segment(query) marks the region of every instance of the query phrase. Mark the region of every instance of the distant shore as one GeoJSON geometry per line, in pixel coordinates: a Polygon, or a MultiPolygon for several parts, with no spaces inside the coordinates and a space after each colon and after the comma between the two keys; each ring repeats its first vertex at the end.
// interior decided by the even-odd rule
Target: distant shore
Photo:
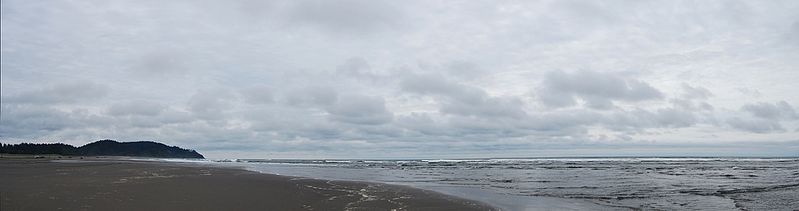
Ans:
{"type": "Polygon", "coordinates": [[[0,210],[192,210],[490,210],[494,209],[478,202],[466,200],[430,191],[386,184],[319,180],[264,174],[238,169],[217,167],[208,165],[119,160],[111,158],[79,157],[72,158],[52,156],[37,157],[20,155],[9,156],[5,154],[0,161],[0,210]]]}

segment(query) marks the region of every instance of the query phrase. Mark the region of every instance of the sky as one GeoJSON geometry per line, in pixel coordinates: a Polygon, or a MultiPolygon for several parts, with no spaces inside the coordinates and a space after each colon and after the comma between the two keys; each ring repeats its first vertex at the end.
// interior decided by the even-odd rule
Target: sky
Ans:
{"type": "Polygon", "coordinates": [[[102,139],[125,141],[151,140],[196,150],[210,158],[438,158],[591,156],[799,156],[799,1],[672,0],[594,1],[447,1],[312,0],[286,1],[232,0],[228,1],[178,0],[171,1],[141,0],[75,1],[63,0],[1,0],[0,143],[57,142],[79,145],[102,139]]]}

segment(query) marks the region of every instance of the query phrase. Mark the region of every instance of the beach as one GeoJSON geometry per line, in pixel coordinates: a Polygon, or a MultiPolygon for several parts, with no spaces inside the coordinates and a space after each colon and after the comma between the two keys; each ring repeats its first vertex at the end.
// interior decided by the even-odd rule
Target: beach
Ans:
{"type": "Polygon", "coordinates": [[[19,210],[492,210],[492,208],[477,202],[446,195],[431,191],[378,183],[335,181],[273,175],[233,168],[225,168],[204,164],[122,160],[105,158],[81,159],[77,157],[66,159],[16,157],[10,158],[0,158],[0,210],[6,211],[19,210]]]}

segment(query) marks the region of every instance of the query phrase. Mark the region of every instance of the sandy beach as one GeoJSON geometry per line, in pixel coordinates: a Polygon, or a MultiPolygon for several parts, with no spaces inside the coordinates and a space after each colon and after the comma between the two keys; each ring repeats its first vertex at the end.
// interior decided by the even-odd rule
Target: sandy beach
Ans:
{"type": "Polygon", "coordinates": [[[399,186],[371,183],[319,180],[264,174],[238,169],[217,167],[208,165],[102,159],[75,159],[57,160],[46,158],[35,159],[18,157],[14,158],[0,158],[0,210],[6,211],[19,210],[491,210],[491,208],[480,203],[444,195],[436,192],[399,186]]]}

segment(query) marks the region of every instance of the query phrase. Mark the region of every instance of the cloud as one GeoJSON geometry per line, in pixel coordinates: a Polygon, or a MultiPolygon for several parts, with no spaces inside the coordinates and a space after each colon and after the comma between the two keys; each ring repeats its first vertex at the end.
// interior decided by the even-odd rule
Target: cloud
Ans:
{"type": "Polygon", "coordinates": [[[156,140],[197,149],[217,157],[243,156],[297,158],[312,156],[326,157],[479,156],[580,155],[598,144],[608,144],[604,152],[619,153],[614,147],[639,147],[658,152],[666,145],[697,146],[701,143],[723,146],[726,142],[747,141],[751,146],[798,137],[799,118],[790,103],[798,100],[795,92],[799,62],[795,56],[798,2],[731,2],[711,0],[686,6],[680,2],[507,2],[380,1],[358,0],[332,1],[115,1],[111,2],[3,0],[0,24],[0,141],[62,141],[80,145],[95,139],[156,140]]]}
{"type": "Polygon", "coordinates": [[[666,108],[662,109],[658,109],[654,111],[637,110],[632,113],[637,117],[638,122],[629,125],[636,126],[641,128],[650,127],[688,127],[693,125],[697,123],[697,118],[695,114],[690,111],[672,108],[666,108]]]}
{"type": "Polygon", "coordinates": [[[520,99],[513,97],[496,97],[490,96],[483,89],[454,82],[441,76],[435,75],[408,75],[401,80],[400,86],[403,91],[415,94],[426,95],[432,96],[438,99],[441,113],[482,118],[518,118],[526,116],[526,112],[523,109],[524,104],[520,99]]]}
{"type": "Polygon", "coordinates": [[[353,78],[361,81],[362,82],[374,83],[386,79],[387,76],[380,73],[373,69],[365,59],[358,57],[347,59],[344,63],[336,67],[336,73],[340,75],[353,78]]]}
{"type": "Polygon", "coordinates": [[[62,83],[42,88],[22,92],[3,99],[3,103],[26,104],[53,104],[76,103],[85,103],[105,97],[108,93],[109,87],[104,85],[88,81],[80,81],[76,82],[72,82],[62,83]]]}
{"type": "Polygon", "coordinates": [[[331,120],[354,124],[378,125],[390,122],[393,118],[393,114],[386,110],[384,98],[357,95],[341,95],[336,103],[326,108],[331,120]]]}
{"type": "Polygon", "coordinates": [[[245,102],[252,104],[268,104],[274,102],[274,97],[272,91],[272,89],[267,86],[262,85],[260,86],[255,86],[247,88],[241,91],[242,96],[243,95],[245,102]]]}
{"type": "Polygon", "coordinates": [[[799,33],[799,21],[795,21],[789,28],[790,29],[786,32],[784,37],[786,38],[789,43],[789,44],[793,44],[795,46],[799,46],[799,38],[796,38],[799,33]]]}
{"type": "Polygon", "coordinates": [[[747,119],[736,117],[732,117],[725,122],[734,128],[739,129],[750,132],[757,133],[782,132],[786,130],[776,121],[772,121],[765,119],[747,119]]]}
{"type": "Polygon", "coordinates": [[[724,122],[733,128],[755,133],[765,133],[784,132],[788,131],[783,126],[783,122],[789,121],[787,122],[793,121],[799,118],[794,108],[785,101],[781,101],[774,103],[763,102],[749,103],[742,105],[740,111],[745,113],[742,115],[737,115],[729,118],[724,122]]]}
{"type": "Polygon", "coordinates": [[[336,102],[338,98],[338,93],[334,87],[318,86],[313,85],[311,86],[303,87],[289,90],[286,92],[284,97],[286,102],[290,105],[295,106],[321,106],[330,105],[336,102]]]}
{"type": "Polygon", "coordinates": [[[335,32],[343,32],[353,34],[373,32],[377,30],[390,29],[398,26],[403,15],[401,10],[395,5],[388,1],[358,0],[352,0],[338,1],[334,2],[321,0],[310,0],[308,1],[291,1],[292,5],[288,6],[288,19],[295,23],[304,24],[335,32]]]}
{"type": "Polygon", "coordinates": [[[743,87],[738,87],[740,88],[736,88],[736,92],[737,91],[749,97],[758,98],[762,96],[762,93],[756,89],[751,89],[743,87]]]}
{"type": "Polygon", "coordinates": [[[14,105],[4,104],[2,108],[2,117],[0,117],[2,121],[0,125],[3,136],[26,136],[36,134],[42,131],[57,131],[72,126],[79,126],[70,120],[70,115],[69,113],[46,107],[25,105],[14,105]]]}
{"type": "Polygon", "coordinates": [[[160,49],[158,50],[151,50],[142,54],[137,62],[130,67],[132,72],[137,76],[154,78],[161,77],[172,77],[186,73],[189,65],[185,53],[177,52],[164,49],[160,49]]]}
{"type": "Polygon", "coordinates": [[[763,102],[746,104],[741,107],[741,110],[749,113],[757,117],[764,119],[773,120],[777,120],[794,119],[799,118],[794,108],[785,101],[780,101],[775,103],[769,103],[763,102]]]}
{"type": "Polygon", "coordinates": [[[415,135],[410,135],[411,137],[428,136],[440,136],[451,132],[444,123],[439,120],[434,119],[434,115],[427,113],[423,113],[416,112],[405,115],[401,115],[397,117],[395,122],[398,127],[406,129],[415,135]]]}
{"type": "Polygon", "coordinates": [[[686,83],[682,83],[682,88],[684,92],[682,96],[685,99],[698,99],[703,100],[713,96],[713,94],[707,89],[703,87],[697,86],[692,86],[686,83]]]}
{"type": "Polygon", "coordinates": [[[467,86],[451,81],[440,75],[435,75],[431,74],[429,75],[408,75],[404,77],[400,83],[400,86],[403,91],[419,94],[443,96],[452,98],[467,102],[473,102],[484,98],[486,94],[484,91],[477,88],[467,86]]]}
{"type": "Polygon", "coordinates": [[[138,100],[136,101],[130,101],[121,103],[117,103],[110,106],[107,111],[109,115],[118,116],[134,115],[149,116],[155,116],[161,113],[166,107],[160,103],[151,101],[138,100]]]}
{"type": "Polygon", "coordinates": [[[217,90],[199,90],[189,99],[188,104],[189,111],[196,117],[201,119],[213,121],[214,120],[224,120],[227,116],[225,115],[232,106],[231,100],[235,99],[237,97],[232,93],[223,89],[217,90]]]}
{"type": "Polygon", "coordinates": [[[3,104],[0,108],[0,137],[6,138],[13,137],[35,138],[50,134],[54,134],[70,130],[90,130],[96,128],[100,128],[114,124],[113,118],[94,114],[85,109],[58,109],[51,106],[44,105],[24,104],[3,104]]]}
{"type": "Polygon", "coordinates": [[[405,92],[422,95],[427,95],[440,98],[447,100],[453,101],[453,103],[463,103],[469,105],[479,104],[487,98],[488,98],[488,94],[484,90],[474,87],[468,86],[454,82],[439,75],[407,75],[400,82],[400,89],[405,92]]]}
{"type": "Polygon", "coordinates": [[[584,101],[588,107],[600,109],[610,109],[613,105],[613,101],[627,101],[634,102],[648,100],[660,99],[664,96],[661,92],[645,82],[632,79],[627,79],[617,75],[584,70],[574,72],[552,71],[546,74],[543,82],[543,86],[539,91],[539,98],[544,105],[555,107],[566,107],[575,105],[578,98],[584,101]]]}
{"type": "Polygon", "coordinates": [[[502,117],[511,118],[522,118],[527,115],[523,108],[524,104],[520,99],[512,97],[487,97],[477,101],[469,103],[457,101],[449,101],[442,104],[440,111],[446,114],[451,114],[465,116],[470,116],[482,118],[502,117]]]}
{"type": "Polygon", "coordinates": [[[446,67],[446,70],[448,74],[456,77],[465,79],[469,80],[477,78],[477,77],[485,75],[489,71],[475,63],[467,61],[461,61],[457,61],[449,62],[446,67]]]}
{"type": "Polygon", "coordinates": [[[177,110],[175,109],[169,108],[159,114],[158,118],[159,122],[163,125],[174,124],[184,123],[188,123],[193,121],[196,119],[193,119],[191,114],[189,112],[177,110]]]}

